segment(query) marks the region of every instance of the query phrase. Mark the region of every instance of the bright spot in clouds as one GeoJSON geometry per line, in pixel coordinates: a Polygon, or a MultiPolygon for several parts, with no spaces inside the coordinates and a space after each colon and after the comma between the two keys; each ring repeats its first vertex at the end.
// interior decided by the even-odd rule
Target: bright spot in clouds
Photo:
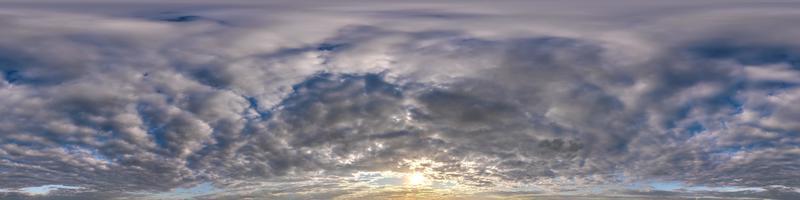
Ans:
{"type": "Polygon", "coordinates": [[[421,173],[415,172],[406,176],[406,183],[407,185],[416,186],[421,186],[428,185],[431,183],[430,182],[427,177],[423,174],[421,173]]]}

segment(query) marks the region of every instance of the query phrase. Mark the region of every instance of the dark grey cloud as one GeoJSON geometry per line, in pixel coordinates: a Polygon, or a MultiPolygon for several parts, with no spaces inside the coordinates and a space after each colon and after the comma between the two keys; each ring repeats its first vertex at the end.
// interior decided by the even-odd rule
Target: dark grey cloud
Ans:
{"type": "Polygon", "coordinates": [[[263,3],[244,2],[223,6],[208,3],[142,4],[75,2],[66,7],[48,3],[11,3],[0,11],[0,97],[0,197],[14,199],[117,199],[160,198],[155,194],[210,183],[222,191],[197,198],[220,199],[266,198],[305,199],[391,198],[417,193],[429,198],[575,198],[601,190],[609,198],[646,198],[736,197],[786,199],[798,198],[800,159],[800,110],[795,104],[800,101],[800,55],[796,36],[794,3],[733,3],[724,7],[712,2],[647,4],[618,1],[594,8],[586,7],[597,3],[513,2],[497,5],[469,1],[462,6],[440,3],[404,2],[392,6],[353,1],[340,5],[279,2],[263,3]],[[400,183],[403,173],[423,172],[437,187],[411,191],[407,188],[375,187],[400,183]],[[625,186],[648,181],[682,183],[686,190],[633,190],[625,186]],[[31,195],[19,189],[45,185],[75,186],[82,190],[55,190],[46,195],[31,195]],[[443,197],[443,188],[464,193],[443,197]]]}
{"type": "Polygon", "coordinates": [[[4,199],[13,200],[92,200],[115,199],[132,199],[141,198],[144,196],[138,195],[133,195],[117,193],[97,192],[79,191],[75,191],[55,190],[50,192],[46,195],[34,195],[22,192],[8,192],[0,193],[0,198],[4,199]]]}

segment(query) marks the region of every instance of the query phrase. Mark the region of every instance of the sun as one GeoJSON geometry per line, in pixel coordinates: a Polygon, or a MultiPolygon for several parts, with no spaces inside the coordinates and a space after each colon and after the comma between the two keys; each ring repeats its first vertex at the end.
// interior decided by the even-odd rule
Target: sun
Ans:
{"type": "Polygon", "coordinates": [[[406,182],[408,185],[417,186],[425,185],[429,182],[427,178],[426,178],[424,174],[415,172],[411,174],[406,177],[406,182]]]}

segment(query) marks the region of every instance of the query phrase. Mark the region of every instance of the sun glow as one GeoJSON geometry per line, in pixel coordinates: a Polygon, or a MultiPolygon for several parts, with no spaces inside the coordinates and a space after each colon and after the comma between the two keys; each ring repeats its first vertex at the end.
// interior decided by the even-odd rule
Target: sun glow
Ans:
{"type": "Polygon", "coordinates": [[[429,181],[425,176],[424,174],[416,172],[406,176],[406,183],[407,185],[416,186],[426,185],[430,182],[429,181]]]}

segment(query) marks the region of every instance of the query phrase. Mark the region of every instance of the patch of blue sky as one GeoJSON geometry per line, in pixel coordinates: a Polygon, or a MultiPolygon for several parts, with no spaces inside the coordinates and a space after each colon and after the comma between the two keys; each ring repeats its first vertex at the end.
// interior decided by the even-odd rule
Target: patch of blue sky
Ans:
{"type": "Polygon", "coordinates": [[[381,178],[371,181],[370,184],[376,186],[400,186],[404,184],[404,182],[403,178],[397,177],[385,177],[381,178]]]}
{"type": "Polygon", "coordinates": [[[45,185],[33,187],[28,187],[19,189],[19,191],[30,194],[37,195],[45,195],[49,193],[54,190],[64,189],[71,190],[84,189],[81,187],[63,185],[59,185],[55,184],[57,185],[45,185]]]}
{"type": "Polygon", "coordinates": [[[656,190],[671,191],[679,189],[684,188],[684,184],[680,183],[682,182],[668,181],[663,181],[665,182],[658,181],[660,182],[653,182],[648,184],[653,187],[656,190]]]}
{"type": "Polygon", "coordinates": [[[89,148],[85,148],[78,145],[62,145],[62,148],[68,152],[72,154],[87,154],[93,158],[93,159],[105,162],[107,164],[112,164],[113,161],[109,158],[100,153],[97,149],[89,148]]]}
{"type": "Polygon", "coordinates": [[[748,191],[764,191],[764,188],[752,187],[738,187],[724,186],[720,187],[704,186],[690,186],[678,181],[655,181],[651,182],[640,183],[632,184],[638,187],[645,185],[651,186],[654,190],[667,191],[685,190],[686,191],[708,191],[725,192],[748,191]]]}
{"type": "Polygon", "coordinates": [[[146,194],[151,198],[156,199],[185,199],[194,198],[200,196],[212,194],[222,192],[223,190],[215,187],[210,182],[205,182],[192,187],[186,188],[177,188],[167,192],[150,194],[146,194]]]}

